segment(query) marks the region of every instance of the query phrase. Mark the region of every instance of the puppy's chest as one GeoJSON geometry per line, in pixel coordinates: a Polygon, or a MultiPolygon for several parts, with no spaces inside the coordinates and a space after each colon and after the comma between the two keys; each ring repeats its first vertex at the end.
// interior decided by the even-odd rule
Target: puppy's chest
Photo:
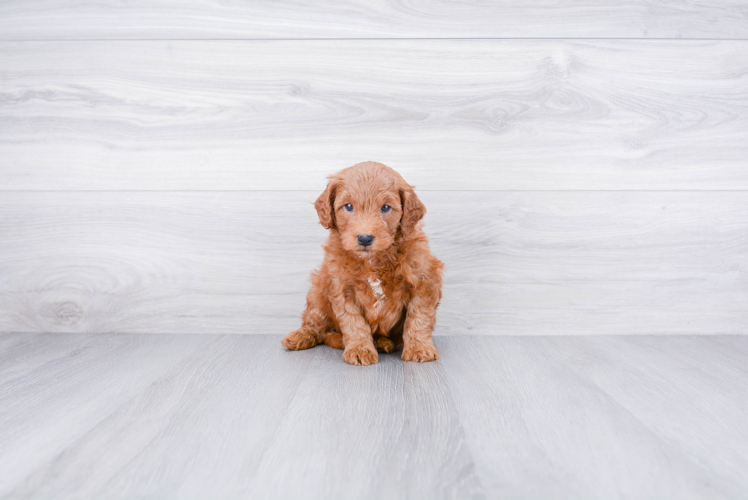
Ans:
{"type": "Polygon", "coordinates": [[[367,281],[370,287],[373,298],[373,303],[370,304],[370,309],[374,314],[378,314],[382,309],[386,302],[386,297],[383,290],[381,280],[374,276],[367,277],[367,281]]]}
{"type": "Polygon", "coordinates": [[[363,286],[359,289],[361,292],[359,299],[364,310],[366,318],[370,321],[381,320],[391,316],[399,315],[403,306],[401,291],[389,280],[383,279],[375,274],[369,274],[363,282],[363,286]]]}

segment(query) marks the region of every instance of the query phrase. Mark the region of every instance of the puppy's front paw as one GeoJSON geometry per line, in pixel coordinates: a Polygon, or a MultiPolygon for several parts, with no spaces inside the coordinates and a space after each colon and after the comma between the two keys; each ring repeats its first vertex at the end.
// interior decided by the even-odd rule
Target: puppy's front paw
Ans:
{"type": "Polygon", "coordinates": [[[301,328],[287,334],[282,340],[282,345],[290,350],[304,350],[316,346],[316,340],[313,334],[301,328]]]}
{"type": "Polygon", "coordinates": [[[402,358],[403,361],[426,362],[440,359],[437,349],[430,338],[427,342],[416,342],[412,341],[407,343],[403,349],[402,358]]]}
{"type": "Polygon", "coordinates": [[[377,363],[378,361],[378,354],[373,345],[361,344],[355,344],[357,345],[346,346],[343,356],[344,361],[350,364],[364,366],[377,363]]]}

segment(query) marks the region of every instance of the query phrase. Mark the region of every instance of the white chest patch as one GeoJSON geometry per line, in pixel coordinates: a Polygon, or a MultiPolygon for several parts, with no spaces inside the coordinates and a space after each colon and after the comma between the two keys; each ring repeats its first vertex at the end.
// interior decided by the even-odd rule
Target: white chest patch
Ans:
{"type": "Polygon", "coordinates": [[[380,279],[373,279],[372,277],[368,277],[367,280],[373,292],[375,299],[375,303],[373,308],[376,315],[378,314],[384,304],[386,297],[382,289],[380,279]]]}

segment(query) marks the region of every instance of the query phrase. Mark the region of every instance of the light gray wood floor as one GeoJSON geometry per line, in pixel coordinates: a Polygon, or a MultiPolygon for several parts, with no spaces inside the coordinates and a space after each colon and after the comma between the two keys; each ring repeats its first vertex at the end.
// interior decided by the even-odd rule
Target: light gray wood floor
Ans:
{"type": "Polygon", "coordinates": [[[344,365],[338,352],[322,346],[305,352],[284,352],[276,335],[1,334],[0,349],[0,498],[677,498],[745,498],[748,494],[748,336],[440,337],[441,360],[427,365],[403,364],[396,355],[383,355],[380,364],[366,368],[344,365]]]}

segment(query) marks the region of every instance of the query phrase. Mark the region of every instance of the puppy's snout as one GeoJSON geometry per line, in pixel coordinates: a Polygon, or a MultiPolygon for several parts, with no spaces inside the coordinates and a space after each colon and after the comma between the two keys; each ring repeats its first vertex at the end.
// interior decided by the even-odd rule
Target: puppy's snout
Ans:
{"type": "Polygon", "coordinates": [[[358,243],[363,246],[365,247],[371,245],[374,239],[374,235],[358,235],[358,243]]]}

